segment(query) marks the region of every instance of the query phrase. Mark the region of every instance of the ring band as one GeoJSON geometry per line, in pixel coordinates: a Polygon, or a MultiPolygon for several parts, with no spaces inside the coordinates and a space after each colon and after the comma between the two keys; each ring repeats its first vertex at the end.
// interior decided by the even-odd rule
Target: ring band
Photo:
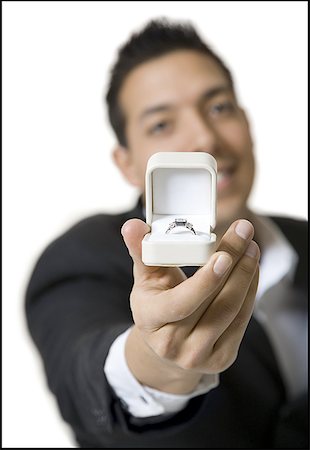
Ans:
{"type": "Polygon", "coordinates": [[[170,232],[173,228],[177,227],[182,226],[186,228],[196,235],[196,233],[194,229],[192,224],[187,221],[187,219],[180,218],[176,218],[171,224],[170,222],[168,229],[166,230],[166,234],[170,232]]]}

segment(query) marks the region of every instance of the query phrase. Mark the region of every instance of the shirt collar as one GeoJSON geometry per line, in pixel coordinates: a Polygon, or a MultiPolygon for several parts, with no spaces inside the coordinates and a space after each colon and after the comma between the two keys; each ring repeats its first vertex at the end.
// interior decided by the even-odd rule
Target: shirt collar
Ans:
{"type": "Polygon", "coordinates": [[[298,260],[298,256],[295,250],[277,225],[269,218],[262,216],[255,216],[253,223],[255,230],[255,236],[259,244],[261,250],[260,271],[260,276],[256,299],[258,302],[265,292],[285,277],[292,282],[296,269],[298,260]]]}

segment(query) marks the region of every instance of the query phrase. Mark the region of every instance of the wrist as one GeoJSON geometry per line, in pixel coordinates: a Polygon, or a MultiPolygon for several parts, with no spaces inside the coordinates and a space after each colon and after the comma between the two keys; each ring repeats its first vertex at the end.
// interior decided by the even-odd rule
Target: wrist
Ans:
{"type": "Polygon", "coordinates": [[[137,380],[144,385],[163,392],[182,395],[192,392],[198,385],[202,375],[189,370],[182,369],[172,362],[160,358],[150,347],[144,340],[136,326],[133,326],[127,338],[125,349],[125,355],[128,367],[137,380]]]}

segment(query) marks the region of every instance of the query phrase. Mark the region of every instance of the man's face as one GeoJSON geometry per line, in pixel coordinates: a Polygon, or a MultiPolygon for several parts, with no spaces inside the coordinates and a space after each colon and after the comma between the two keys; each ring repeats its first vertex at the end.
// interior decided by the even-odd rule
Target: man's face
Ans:
{"type": "Polygon", "coordinates": [[[199,52],[188,50],[179,50],[151,60],[138,66],[128,75],[121,89],[119,99],[126,123],[127,149],[119,148],[114,151],[115,161],[128,180],[143,191],[147,161],[151,155],[159,151],[196,152],[206,152],[214,155],[218,165],[217,224],[220,226],[230,222],[244,214],[246,203],[254,179],[254,162],[251,137],[247,120],[243,111],[238,105],[233,92],[221,67],[211,58],[199,52]]]}

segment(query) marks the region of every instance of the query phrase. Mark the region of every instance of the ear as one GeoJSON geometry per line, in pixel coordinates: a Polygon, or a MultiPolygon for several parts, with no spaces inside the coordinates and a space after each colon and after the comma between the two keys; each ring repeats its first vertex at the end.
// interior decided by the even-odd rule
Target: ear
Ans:
{"type": "Polygon", "coordinates": [[[119,145],[114,148],[112,155],[114,162],[122,174],[128,182],[134,186],[140,187],[140,183],[136,174],[134,162],[130,150],[127,148],[119,145]]]}

